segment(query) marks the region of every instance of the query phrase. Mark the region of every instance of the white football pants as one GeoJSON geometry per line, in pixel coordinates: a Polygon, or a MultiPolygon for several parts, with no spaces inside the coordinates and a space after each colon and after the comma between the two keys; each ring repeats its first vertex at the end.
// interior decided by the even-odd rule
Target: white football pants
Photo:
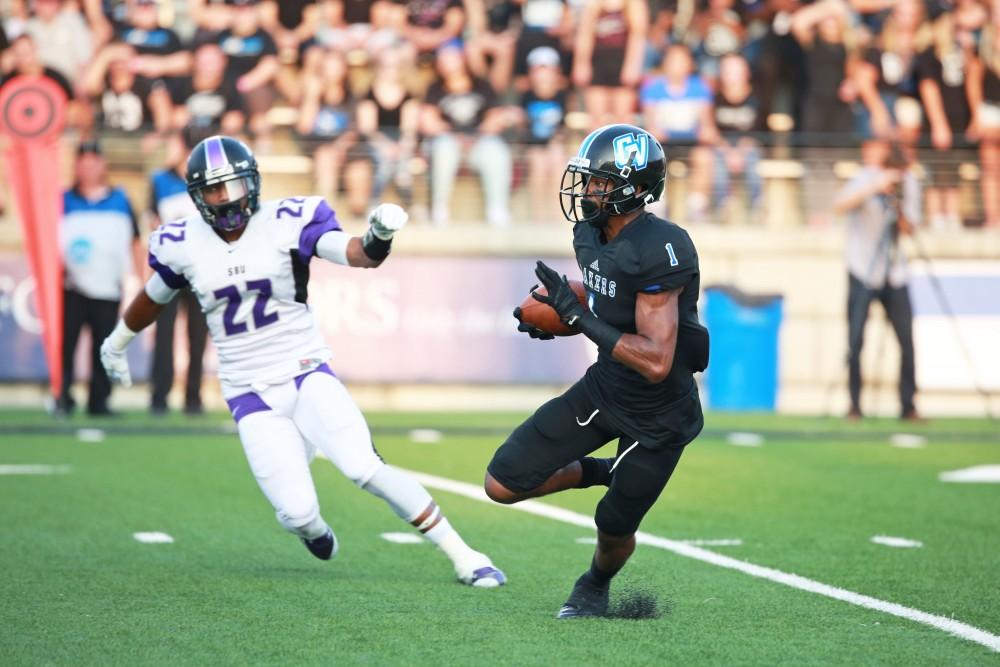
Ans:
{"type": "MultiPolygon", "coordinates": [[[[317,448],[347,477],[359,486],[379,495],[368,483],[379,471],[404,474],[385,465],[374,449],[369,429],[363,416],[344,386],[325,366],[321,369],[282,384],[250,387],[222,387],[238,426],[238,431],[250,467],[261,489],[274,508],[279,521],[291,532],[309,539],[321,536],[327,527],[320,517],[319,503],[309,466],[317,448]]],[[[413,479],[413,487],[395,508],[404,519],[411,520],[431,503],[430,495],[413,479]]]]}

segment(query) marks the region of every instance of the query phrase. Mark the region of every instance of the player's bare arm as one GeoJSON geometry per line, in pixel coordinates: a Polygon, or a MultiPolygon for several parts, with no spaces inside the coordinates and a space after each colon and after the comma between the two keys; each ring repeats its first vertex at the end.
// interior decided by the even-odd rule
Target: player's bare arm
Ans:
{"type": "Polygon", "coordinates": [[[623,334],[612,351],[612,357],[636,371],[651,383],[662,382],[670,372],[673,362],[679,322],[678,299],[683,290],[679,289],[653,294],[637,294],[635,313],[637,334],[623,334]]]}
{"type": "Polygon", "coordinates": [[[399,205],[384,203],[375,208],[369,216],[369,228],[362,237],[348,237],[341,231],[329,232],[321,237],[317,245],[317,253],[320,257],[336,263],[359,268],[374,268],[380,266],[389,254],[394,235],[405,226],[409,216],[399,205]]]}
{"type": "Polygon", "coordinates": [[[365,253],[363,242],[361,237],[352,237],[349,241],[346,248],[346,257],[348,266],[360,268],[375,268],[379,266],[384,262],[384,258],[380,259],[374,259],[365,253]]]}
{"type": "Polygon", "coordinates": [[[132,331],[138,333],[156,321],[167,304],[154,301],[143,289],[136,296],[126,309],[123,318],[125,325],[132,331]]]}
{"type": "Polygon", "coordinates": [[[131,376],[125,352],[129,343],[138,333],[156,321],[166,305],[176,295],[176,291],[165,284],[159,275],[154,274],[129,305],[124,315],[110,335],[102,343],[100,353],[102,363],[110,379],[125,386],[131,386],[131,376]]]}

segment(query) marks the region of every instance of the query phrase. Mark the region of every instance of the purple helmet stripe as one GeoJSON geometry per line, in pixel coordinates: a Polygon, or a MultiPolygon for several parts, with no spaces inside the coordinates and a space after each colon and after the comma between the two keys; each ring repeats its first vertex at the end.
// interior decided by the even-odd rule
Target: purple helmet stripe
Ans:
{"type": "Polygon", "coordinates": [[[212,171],[226,166],[228,162],[223,146],[222,137],[213,137],[205,140],[205,155],[207,171],[212,171]]]}

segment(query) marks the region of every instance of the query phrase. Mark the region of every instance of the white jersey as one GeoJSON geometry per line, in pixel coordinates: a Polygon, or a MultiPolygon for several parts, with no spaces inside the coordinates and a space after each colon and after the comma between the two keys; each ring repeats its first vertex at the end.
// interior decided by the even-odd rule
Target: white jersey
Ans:
{"type": "Polygon", "coordinates": [[[159,226],[149,239],[149,264],[170,288],[179,289],[189,285],[199,300],[218,353],[220,381],[230,385],[277,384],[314,369],[332,356],[306,303],[309,259],[315,254],[317,240],[326,232],[343,233],[332,209],[322,197],[303,197],[264,202],[250,220],[239,240],[229,244],[197,215],[159,226]]]}

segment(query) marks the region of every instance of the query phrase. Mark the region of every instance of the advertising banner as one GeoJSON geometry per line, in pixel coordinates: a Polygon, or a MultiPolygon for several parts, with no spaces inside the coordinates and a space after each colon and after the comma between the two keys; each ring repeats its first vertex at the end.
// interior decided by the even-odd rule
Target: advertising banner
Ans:
{"type": "MultiPolygon", "coordinates": [[[[535,284],[534,259],[494,258],[419,258],[391,257],[384,266],[374,270],[350,269],[314,259],[311,265],[308,302],[333,353],[331,365],[346,381],[375,382],[522,383],[570,383],[579,378],[597,355],[594,346],[581,336],[540,342],[518,332],[512,312],[535,284]]],[[[34,283],[21,255],[0,255],[0,349],[11,352],[0,356],[0,381],[41,381],[48,375],[40,335],[41,328],[34,304],[34,283]]],[[[129,347],[133,376],[138,382],[148,376],[151,335],[142,335],[129,347]]],[[[580,272],[570,259],[545,260],[552,266],[576,279],[580,272]]],[[[182,327],[177,326],[178,374],[182,376],[186,365],[182,327]]],[[[86,373],[86,354],[78,349],[77,377],[86,373]]],[[[215,357],[210,345],[205,372],[214,375],[215,357]]],[[[127,292],[134,294],[137,282],[127,292]]]]}

